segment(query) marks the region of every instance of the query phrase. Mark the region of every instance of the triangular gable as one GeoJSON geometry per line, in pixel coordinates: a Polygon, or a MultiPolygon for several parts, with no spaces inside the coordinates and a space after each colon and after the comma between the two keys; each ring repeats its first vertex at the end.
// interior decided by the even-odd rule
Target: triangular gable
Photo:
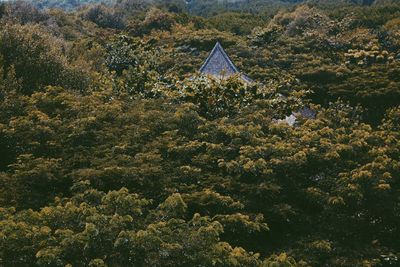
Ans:
{"type": "Polygon", "coordinates": [[[219,42],[218,41],[210,53],[208,57],[202,66],[201,65],[200,72],[203,74],[211,75],[220,78],[227,78],[238,73],[242,79],[246,82],[250,83],[253,81],[245,75],[241,74],[228,56],[219,42]]]}
{"type": "Polygon", "coordinates": [[[238,70],[234,65],[218,41],[210,53],[208,57],[200,69],[200,73],[208,74],[216,76],[230,76],[240,72],[238,70]]]}

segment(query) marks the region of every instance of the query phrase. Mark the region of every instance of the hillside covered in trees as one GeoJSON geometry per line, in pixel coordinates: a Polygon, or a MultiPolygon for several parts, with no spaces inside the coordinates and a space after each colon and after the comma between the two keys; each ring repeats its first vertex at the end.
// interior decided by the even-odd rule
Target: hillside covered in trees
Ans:
{"type": "Polygon", "coordinates": [[[377,267],[400,266],[400,2],[392,0],[358,1],[308,1],[260,0],[240,1],[118,0],[113,1],[37,0],[0,2],[0,266],[95,266],[99,267],[146,266],[238,266],[283,267],[306,266],[377,267]],[[223,80],[201,75],[198,70],[216,42],[220,42],[238,68],[253,80],[250,84],[235,76],[223,80]],[[299,116],[292,127],[281,120],[304,107],[309,107],[317,113],[314,119],[299,116]]]}

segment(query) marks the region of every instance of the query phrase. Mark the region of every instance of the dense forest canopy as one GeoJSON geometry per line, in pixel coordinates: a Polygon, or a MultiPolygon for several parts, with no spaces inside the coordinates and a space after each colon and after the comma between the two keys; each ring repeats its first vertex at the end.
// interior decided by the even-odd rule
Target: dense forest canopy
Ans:
{"type": "MultiPolygon", "coordinates": [[[[322,6],[327,6],[332,5],[336,7],[341,5],[352,6],[366,6],[394,4],[398,0],[26,0],[31,2],[38,7],[43,8],[52,8],[75,9],[85,5],[92,4],[123,5],[127,4],[132,5],[145,5],[149,6],[153,5],[164,6],[175,5],[192,14],[209,16],[210,15],[218,13],[223,13],[227,11],[233,11],[257,13],[261,11],[272,12],[276,11],[277,8],[294,6],[305,3],[322,6]]],[[[16,0],[8,0],[12,2],[16,0]]]]}
{"type": "Polygon", "coordinates": [[[285,267],[302,266],[383,267],[400,265],[400,68],[400,3],[396,0],[304,0],[252,0],[248,1],[174,0],[37,0],[0,2],[0,266],[240,266],[285,267]],[[200,75],[198,70],[216,42],[220,42],[238,68],[252,79],[251,83],[244,82],[239,75],[224,79],[200,75]],[[283,118],[305,107],[311,108],[317,114],[314,119],[298,116],[293,126],[284,123],[283,118]]]}

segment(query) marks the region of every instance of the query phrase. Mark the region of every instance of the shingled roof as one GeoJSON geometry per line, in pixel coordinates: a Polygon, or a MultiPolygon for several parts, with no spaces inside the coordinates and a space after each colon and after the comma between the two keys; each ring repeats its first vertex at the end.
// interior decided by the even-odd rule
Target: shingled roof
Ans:
{"type": "Polygon", "coordinates": [[[221,78],[227,78],[238,73],[242,78],[244,80],[250,83],[251,79],[246,76],[240,73],[229,57],[226,53],[223,48],[219,42],[217,42],[204,63],[200,68],[200,72],[204,74],[210,75],[221,78]]]}

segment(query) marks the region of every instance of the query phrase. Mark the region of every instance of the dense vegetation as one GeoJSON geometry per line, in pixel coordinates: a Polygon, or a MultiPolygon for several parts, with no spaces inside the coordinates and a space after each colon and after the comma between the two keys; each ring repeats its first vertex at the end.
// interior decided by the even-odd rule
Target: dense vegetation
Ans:
{"type": "Polygon", "coordinates": [[[105,2],[70,0],[43,0],[32,3],[20,1],[0,4],[0,266],[356,266],[400,266],[400,260],[400,28],[400,5],[393,1],[265,1],[228,2],[200,1],[148,1],[122,0],[105,2]],[[238,77],[222,80],[200,76],[197,71],[216,41],[220,41],[239,68],[253,79],[255,83],[245,83],[238,77]],[[282,118],[307,105],[318,113],[315,119],[299,118],[293,127],[281,122],[282,118]]]}

